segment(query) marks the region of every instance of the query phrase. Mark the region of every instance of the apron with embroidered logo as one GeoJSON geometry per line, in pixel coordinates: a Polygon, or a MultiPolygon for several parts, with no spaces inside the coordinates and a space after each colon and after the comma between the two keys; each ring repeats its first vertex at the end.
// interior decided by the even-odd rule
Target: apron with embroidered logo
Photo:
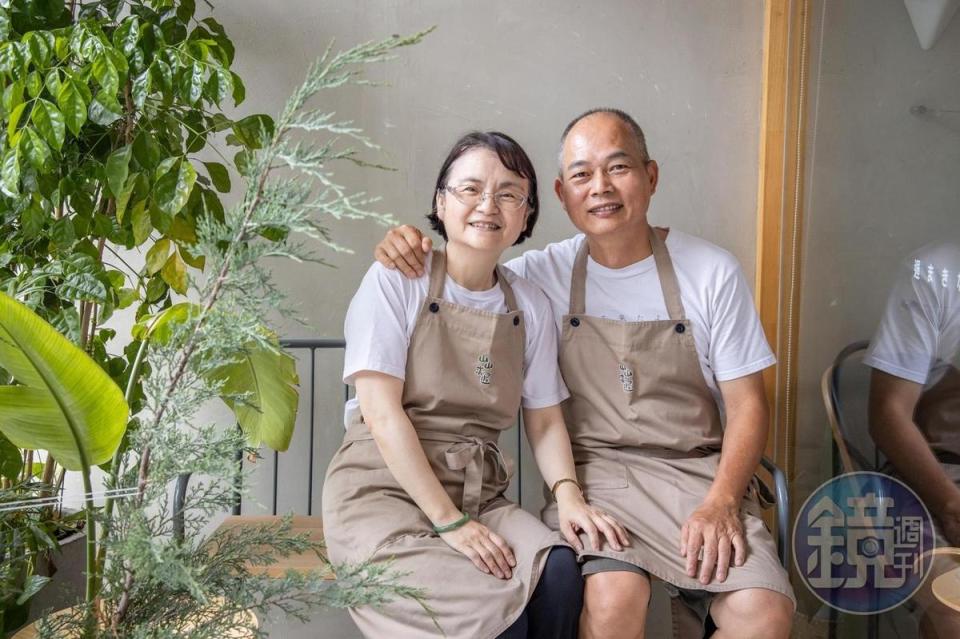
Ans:
{"type": "Polygon", "coordinates": [[[435,622],[415,600],[395,599],[378,608],[367,606],[351,609],[352,617],[365,636],[378,638],[437,637],[480,639],[496,637],[518,618],[532,594],[551,546],[566,544],[560,536],[503,496],[513,469],[497,445],[498,435],[515,423],[521,401],[525,345],[523,312],[518,310],[513,291],[499,267],[496,274],[509,312],[502,314],[456,305],[442,299],[446,273],[444,252],[433,251],[429,295],[421,308],[408,350],[402,402],[432,468],[454,503],[507,541],[518,560],[511,579],[503,580],[479,571],[467,557],[450,547],[433,531],[431,522],[393,477],[361,417],[348,426],[343,443],[329,466],[323,489],[323,517],[328,554],[333,562],[390,561],[392,571],[407,573],[398,582],[425,590],[425,603],[436,614],[435,622]]]}
{"type": "MultiPolygon", "coordinates": [[[[694,342],[693,327],[685,315],[673,265],[663,239],[651,227],[650,240],[669,319],[631,322],[592,317],[585,314],[585,292],[588,243],[584,241],[575,260],[571,281],[569,314],[564,316],[559,355],[562,375],[572,396],[563,405],[579,476],[588,503],[613,515],[631,534],[631,545],[618,552],[606,547],[600,551],[591,550],[586,539],[584,555],[607,557],[635,565],[679,589],[718,592],[764,587],[795,599],[787,575],[778,560],[775,544],[761,517],[758,482],[752,482],[740,508],[749,552],[743,566],[731,566],[726,580],[705,585],[686,575],[685,559],[679,553],[681,527],[706,496],[718,469],[723,430],[719,409],[705,381],[694,342]]],[[[557,505],[549,501],[543,513],[546,524],[557,527],[557,505]]]]}

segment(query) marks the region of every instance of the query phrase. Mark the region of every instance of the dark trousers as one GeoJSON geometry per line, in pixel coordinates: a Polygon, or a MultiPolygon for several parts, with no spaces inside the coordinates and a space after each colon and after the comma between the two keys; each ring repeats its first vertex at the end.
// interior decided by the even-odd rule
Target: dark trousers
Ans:
{"type": "Polygon", "coordinates": [[[497,639],[576,639],[583,598],[583,578],[574,552],[568,547],[554,547],[549,554],[542,575],[522,615],[497,639]]]}

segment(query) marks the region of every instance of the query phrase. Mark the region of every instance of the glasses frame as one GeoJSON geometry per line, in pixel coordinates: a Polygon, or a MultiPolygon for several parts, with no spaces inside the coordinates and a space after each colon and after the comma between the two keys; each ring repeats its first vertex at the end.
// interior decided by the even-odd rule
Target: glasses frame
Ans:
{"type": "Polygon", "coordinates": [[[529,195],[526,193],[521,201],[521,205],[514,209],[510,207],[504,207],[497,198],[500,194],[509,193],[509,191],[500,191],[495,193],[484,191],[480,191],[478,201],[474,203],[464,202],[461,198],[461,194],[457,193],[456,189],[447,183],[439,190],[442,192],[449,192],[457,201],[466,206],[476,207],[483,203],[489,196],[497,208],[502,211],[521,211],[524,205],[530,208],[533,204],[529,195]]]}

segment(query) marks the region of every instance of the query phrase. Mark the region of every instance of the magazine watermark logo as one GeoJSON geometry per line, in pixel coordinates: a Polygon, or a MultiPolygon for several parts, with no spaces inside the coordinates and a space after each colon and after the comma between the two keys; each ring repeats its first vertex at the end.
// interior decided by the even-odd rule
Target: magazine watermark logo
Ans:
{"type": "Polygon", "coordinates": [[[926,507],[909,487],[893,477],[873,472],[857,472],[839,476],[824,483],[804,502],[794,528],[793,545],[797,570],[809,589],[826,605],[851,614],[874,614],[896,607],[910,598],[921,586],[929,570],[935,535],[932,519],[926,507]]]}

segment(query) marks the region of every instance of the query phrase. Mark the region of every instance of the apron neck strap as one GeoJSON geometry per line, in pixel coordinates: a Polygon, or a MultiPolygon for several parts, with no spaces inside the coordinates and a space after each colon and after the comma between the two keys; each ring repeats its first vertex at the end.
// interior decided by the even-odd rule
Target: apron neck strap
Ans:
{"type": "Polygon", "coordinates": [[[428,292],[429,297],[442,300],[446,275],[446,257],[444,249],[434,249],[431,254],[431,270],[429,287],[428,292]]]}
{"type": "Polygon", "coordinates": [[[575,259],[571,277],[571,281],[569,315],[580,315],[585,313],[585,287],[587,258],[589,253],[588,239],[584,238],[575,259]]]}
{"type": "MultiPolygon", "coordinates": [[[[431,269],[428,296],[435,299],[442,299],[446,276],[446,258],[445,251],[441,249],[434,249],[431,254],[431,269]]],[[[513,312],[518,310],[515,294],[511,286],[508,282],[501,267],[496,265],[496,277],[503,293],[508,312],[513,312]]]]}
{"type": "MultiPolygon", "coordinates": [[[[680,290],[671,258],[664,242],[652,227],[648,227],[648,234],[665,303],[671,320],[682,320],[685,316],[680,294],[680,290]]],[[[587,258],[589,254],[589,244],[586,237],[579,249],[574,262],[571,281],[569,315],[579,315],[585,313],[585,291],[587,264],[587,258]]]]}
{"type": "Polygon", "coordinates": [[[499,264],[496,267],[496,276],[504,296],[505,303],[508,312],[514,312],[519,310],[515,295],[511,285],[508,282],[503,270],[499,264]]]}
{"type": "Polygon", "coordinates": [[[662,291],[670,319],[678,321],[684,319],[685,313],[681,297],[680,289],[672,261],[664,241],[653,227],[648,226],[648,233],[662,291]]]}

